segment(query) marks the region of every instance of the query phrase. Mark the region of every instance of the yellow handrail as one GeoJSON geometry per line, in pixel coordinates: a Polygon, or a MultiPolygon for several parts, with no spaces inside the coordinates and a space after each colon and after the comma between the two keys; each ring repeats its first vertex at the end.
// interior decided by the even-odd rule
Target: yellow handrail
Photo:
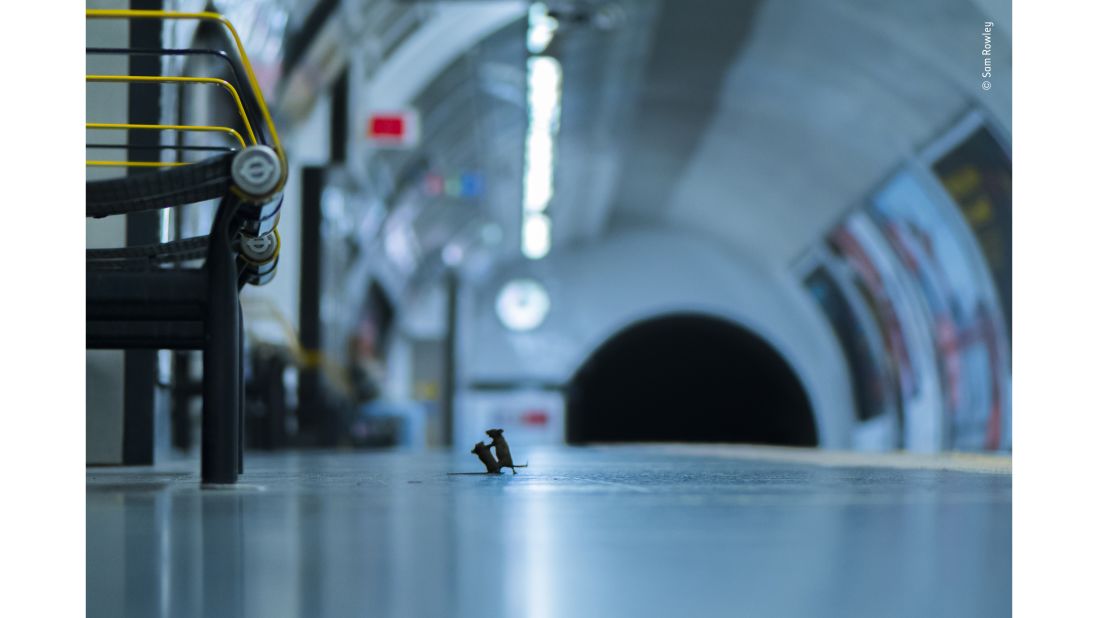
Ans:
{"type": "Polygon", "coordinates": [[[86,9],[86,18],[91,19],[195,19],[220,23],[229,31],[234,41],[242,64],[266,125],[271,136],[274,148],[282,164],[282,174],[275,191],[281,190],[287,180],[288,164],[270,113],[265,101],[254,72],[237,31],[230,21],[220,14],[212,12],[183,12],[152,10],[114,9],[86,9]]]}
{"type": "Polygon", "coordinates": [[[109,161],[87,160],[85,166],[120,167],[175,167],[188,165],[191,163],[183,162],[156,162],[134,161],[109,161]]]}
{"type": "MultiPolygon", "coordinates": [[[[186,125],[134,124],[122,123],[86,123],[86,128],[95,130],[106,129],[187,130],[192,131],[219,132],[228,134],[236,138],[242,148],[246,146],[242,136],[232,128],[217,126],[186,125]]],[[[190,164],[185,162],[159,162],[86,160],[86,165],[90,166],[111,167],[174,167],[190,164]]]]}
{"type": "Polygon", "coordinates": [[[123,83],[140,82],[163,83],[201,83],[219,85],[230,93],[236,105],[238,113],[243,121],[248,136],[252,144],[256,145],[257,141],[250,122],[247,116],[237,90],[228,82],[219,78],[176,76],[135,76],[113,75],[86,75],[86,81],[93,82],[110,82],[123,83]]]}
{"type": "Polygon", "coordinates": [[[116,123],[86,123],[86,129],[90,129],[97,130],[102,129],[173,130],[207,132],[220,132],[230,135],[235,138],[242,148],[246,147],[243,137],[235,130],[229,127],[219,126],[191,125],[142,124],[116,123]]]}

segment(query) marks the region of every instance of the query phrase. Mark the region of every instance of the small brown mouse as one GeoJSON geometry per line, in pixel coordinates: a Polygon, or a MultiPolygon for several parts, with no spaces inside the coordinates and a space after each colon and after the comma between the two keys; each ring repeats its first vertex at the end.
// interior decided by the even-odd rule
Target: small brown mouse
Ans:
{"type": "Polygon", "coordinates": [[[528,467],[528,464],[516,466],[513,462],[509,447],[506,441],[503,437],[503,429],[490,429],[485,432],[492,440],[489,446],[495,448],[495,455],[498,460],[500,468],[510,468],[513,474],[516,473],[515,467],[528,467]]]}
{"type": "Polygon", "coordinates": [[[480,461],[485,465],[488,474],[500,474],[502,466],[493,456],[489,447],[481,441],[476,443],[471,452],[479,457],[480,461]]]}

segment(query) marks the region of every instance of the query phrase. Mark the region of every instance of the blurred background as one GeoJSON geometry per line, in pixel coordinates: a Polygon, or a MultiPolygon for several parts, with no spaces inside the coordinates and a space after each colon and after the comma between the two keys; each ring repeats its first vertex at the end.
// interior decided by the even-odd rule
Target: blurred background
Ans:
{"type": "MultiPolygon", "coordinates": [[[[221,11],[236,25],[282,134],[291,167],[282,210],[279,273],[268,286],[244,289],[248,448],[470,447],[487,427],[505,427],[512,446],[622,442],[734,442],[880,451],[1009,451],[1011,447],[1011,97],[1010,3],[999,0],[850,1],[774,0],[570,0],[566,1],[252,0],[216,1],[131,2],[133,8],[221,11]],[[981,54],[986,22],[994,23],[993,66],[981,54]]],[[[137,374],[119,351],[87,352],[87,462],[146,463],[197,451],[200,353],[149,352],[137,374]]],[[[233,111],[218,89],[150,85],[164,121],[211,119],[233,127],[233,111]]],[[[163,47],[224,48],[223,32],[191,22],[164,22],[159,34],[163,47]]],[[[149,232],[167,240],[207,230],[212,209],[194,206],[157,216],[149,232]]],[[[88,120],[126,122],[125,86],[88,83],[88,120]]],[[[228,75],[216,58],[180,55],[159,61],[162,74],[228,75]]],[[[120,246],[128,230],[117,218],[87,221],[87,247],[120,246]]],[[[88,21],[87,46],[116,47],[129,36],[125,21],[88,21]]],[[[125,57],[88,55],[88,73],[125,73],[125,57]]],[[[126,8],[95,0],[87,8],[126,8]]],[[[95,169],[89,179],[117,173],[95,169]]]]}

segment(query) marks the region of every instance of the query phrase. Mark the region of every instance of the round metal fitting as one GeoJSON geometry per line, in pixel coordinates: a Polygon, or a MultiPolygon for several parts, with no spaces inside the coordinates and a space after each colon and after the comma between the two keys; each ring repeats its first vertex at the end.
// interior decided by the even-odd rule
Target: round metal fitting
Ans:
{"type": "Polygon", "coordinates": [[[256,237],[246,236],[241,236],[240,250],[244,257],[248,260],[255,263],[263,263],[269,260],[275,255],[278,245],[276,234],[272,232],[256,237]]]}
{"type": "Polygon", "coordinates": [[[276,152],[270,147],[263,145],[255,145],[246,148],[238,153],[233,160],[231,171],[234,183],[247,194],[258,197],[265,196],[275,189],[281,176],[281,165],[276,152]]]}

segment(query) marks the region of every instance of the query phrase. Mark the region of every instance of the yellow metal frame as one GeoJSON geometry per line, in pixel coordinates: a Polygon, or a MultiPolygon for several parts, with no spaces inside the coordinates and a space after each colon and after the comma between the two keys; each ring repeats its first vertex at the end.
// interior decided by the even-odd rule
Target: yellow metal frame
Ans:
{"type": "Polygon", "coordinates": [[[190,165],[186,162],[155,162],[133,161],[110,161],[86,160],[86,166],[121,167],[176,167],[190,165]]]}
{"type": "MultiPolygon", "coordinates": [[[[86,123],[86,129],[99,130],[172,130],[204,132],[220,132],[235,138],[242,148],[247,147],[243,138],[234,128],[220,126],[184,125],[142,124],[117,123],[86,123]]],[[[174,167],[190,164],[183,162],[146,162],[124,161],[89,161],[85,165],[94,166],[117,167],[174,167]]]]}
{"type": "Polygon", "coordinates": [[[243,137],[234,129],[230,127],[218,126],[194,125],[140,124],[118,123],[86,123],[86,129],[103,130],[119,129],[158,130],[174,130],[204,132],[218,132],[233,136],[242,148],[246,146],[243,137]]]}
{"type": "Polygon", "coordinates": [[[272,140],[272,145],[282,164],[282,174],[275,191],[281,190],[287,180],[288,164],[272,118],[253,70],[237,31],[230,21],[220,14],[212,12],[185,12],[150,10],[114,9],[86,9],[86,19],[178,19],[191,19],[218,23],[225,27],[232,37],[242,64],[264,121],[272,140]]]}
{"type": "Polygon", "coordinates": [[[245,111],[237,90],[230,83],[223,79],[207,77],[167,76],[136,76],[114,75],[87,75],[85,81],[103,83],[197,83],[218,85],[225,89],[232,97],[236,106],[238,113],[242,120],[248,137],[252,144],[258,144],[251,124],[245,111]]]}

